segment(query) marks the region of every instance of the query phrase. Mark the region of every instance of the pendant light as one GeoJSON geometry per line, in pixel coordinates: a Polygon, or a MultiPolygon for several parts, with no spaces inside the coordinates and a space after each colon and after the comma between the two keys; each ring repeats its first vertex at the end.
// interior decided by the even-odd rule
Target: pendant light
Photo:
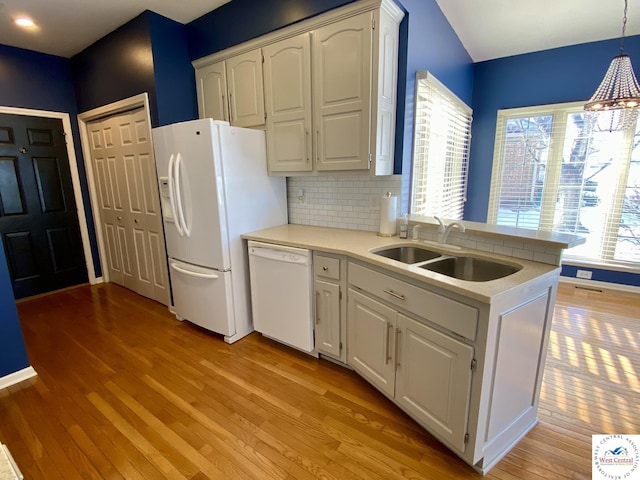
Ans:
{"type": "MultiPolygon", "coordinates": [[[[635,76],[629,55],[624,53],[624,41],[627,18],[627,0],[625,0],[620,50],[620,54],[614,57],[600,85],[584,108],[587,112],[608,112],[606,122],[608,126],[601,129],[610,131],[627,129],[635,126],[638,114],[638,106],[640,106],[640,86],[635,76]]],[[[602,114],[598,114],[599,119],[602,120],[602,114]]]]}

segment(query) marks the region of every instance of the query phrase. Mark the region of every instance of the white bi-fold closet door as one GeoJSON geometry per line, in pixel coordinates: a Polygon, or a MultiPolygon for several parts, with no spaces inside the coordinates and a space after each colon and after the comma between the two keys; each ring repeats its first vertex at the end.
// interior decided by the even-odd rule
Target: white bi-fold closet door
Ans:
{"type": "Polygon", "coordinates": [[[107,270],[109,280],[166,305],[170,304],[170,296],[165,245],[149,122],[144,108],[140,108],[93,121],[87,124],[93,173],[99,211],[100,224],[106,257],[102,262],[103,269],[107,270]]]}

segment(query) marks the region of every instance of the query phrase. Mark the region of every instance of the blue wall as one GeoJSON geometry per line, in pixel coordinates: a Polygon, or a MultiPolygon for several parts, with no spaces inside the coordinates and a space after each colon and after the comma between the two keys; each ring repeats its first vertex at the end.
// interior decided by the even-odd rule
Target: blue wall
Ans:
{"type": "Polygon", "coordinates": [[[187,36],[191,61],[197,59],[257,37],[343,5],[350,3],[355,0],[262,0],[258,2],[254,0],[234,0],[191,22],[187,26],[187,36]]]}
{"type": "Polygon", "coordinates": [[[151,121],[157,126],[158,113],[155,98],[155,87],[149,18],[149,12],[145,12],[96,42],[71,58],[71,68],[75,89],[78,111],[83,112],[146,92],[149,94],[151,121]]]}
{"type": "MultiPolygon", "coordinates": [[[[619,53],[620,41],[616,39],[571,46],[477,63],[474,67],[473,120],[469,175],[468,200],[465,209],[465,219],[481,222],[486,222],[492,169],[497,110],[503,109],[588,100],[599,85],[613,57],[619,53]]],[[[593,272],[592,280],[640,286],[640,275],[592,268],[579,267],[593,272]]],[[[636,72],[640,61],[640,36],[625,38],[625,50],[635,62],[636,72]]],[[[575,277],[576,267],[565,265],[562,271],[562,276],[575,277]]]]}
{"type": "MultiPolygon", "coordinates": [[[[400,0],[408,14],[401,26],[401,33],[406,35],[406,40],[401,37],[401,41],[406,41],[406,53],[401,49],[400,56],[406,55],[406,68],[401,68],[399,74],[398,105],[397,126],[400,136],[396,134],[396,163],[401,162],[404,175],[403,182],[408,182],[411,169],[415,104],[415,76],[418,71],[428,70],[463,101],[471,106],[474,79],[472,60],[437,4],[435,0],[400,0]],[[408,29],[405,34],[403,28],[408,29]]],[[[403,211],[408,211],[408,199],[403,199],[403,211]]],[[[398,168],[395,172],[400,173],[398,168]]]]}
{"type": "Polygon", "coordinates": [[[148,16],[151,38],[158,121],[154,126],[160,126],[182,121],[198,118],[195,73],[189,57],[185,25],[179,23],[149,11],[148,16]]]}
{"type": "Polygon", "coordinates": [[[0,378],[23,369],[29,367],[29,363],[26,352],[16,309],[13,293],[8,270],[4,254],[2,239],[0,239],[0,378]]]}
{"type": "Polygon", "coordinates": [[[197,118],[197,107],[194,71],[189,59],[185,26],[151,11],[146,11],[96,42],[71,58],[71,66],[79,112],[83,112],[146,92],[149,97],[151,122],[153,127],[197,118]]]}
{"type": "MultiPolygon", "coordinates": [[[[468,200],[465,210],[465,219],[482,222],[486,222],[493,157],[497,111],[503,109],[588,100],[599,85],[613,57],[619,53],[619,40],[608,40],[549,50],[478,63],[474,65],[473,118],[469,176],[468,200]]],[[[625,50],[636,62],[636,71],[640,60],[640,35],[625,39],[625,50]]]]}

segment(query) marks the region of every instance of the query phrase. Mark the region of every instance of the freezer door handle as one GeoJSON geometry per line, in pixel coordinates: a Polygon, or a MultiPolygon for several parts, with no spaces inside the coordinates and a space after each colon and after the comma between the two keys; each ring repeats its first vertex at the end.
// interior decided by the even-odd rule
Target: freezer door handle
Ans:
{"type": "Polygon", "coordinates": [[[181,226],[177,211],[176,204],[175,185],[174,170],[175,158],[174,154],[170,154],[168,173],[169,193],[170,203],[175,225],[178,233],[181,237],[184,236],[184,233],[181,226]]]}
{"type": "Polygon", "coordinates": [[[182,200],[182,193],[180,188],[181,174],[182,157],[180,153],[176,154],[175,171],[175,176],[176,196],[178,205],[177,206],[179,217],[179,221],[186,237],[190,237],[190,230],[185,221],[184,206],[182,200]]]}
{"type": "Polygon", "coordinates": [[[190,276],[198,278],[209,279],[218,279],[219,277],[218,275],[211,273],[204,273],[191,271],[180,267],[180,266],[172,262],[171,264],[171,268],[180,273],[190,276]]]}

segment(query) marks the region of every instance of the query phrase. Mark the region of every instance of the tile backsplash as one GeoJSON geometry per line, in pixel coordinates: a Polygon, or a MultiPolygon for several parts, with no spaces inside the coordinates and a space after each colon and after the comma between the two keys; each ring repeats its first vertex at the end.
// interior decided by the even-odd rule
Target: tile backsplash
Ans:
{"type": "MultiPolygon", "coordinates": [[[[287,177],[287,184],[289,223],[357,230],[378,231],[379,225],[379,198],[388,192],[399,197],[401,188],[401,175],[375,177],[368,175],[346,175],[333,177],[287,177]]],[[[398,211],[400,208],[400,199],[398,199],[398,211]]]]}
{"type": "MultiPolygon", "coordinates": [[[[379,231],[379,199],[388,192],[398,197],[398,210],[395,215],[400,217],[401,203],[402,180],[400,175],[377,177],[366,175],[348,175],[333,177],[287,177],[287,188],[289,223],[367,231],[379,231]]],[[[478,250],[560,266],[562,252],[561,248],[541,245],[536,242],[525,239],[511,240],[503,238],[499,235],[479,235],[471,233],[472,227],[466,232],[451,231],[448,243],[478,250]]],[[[420,240],[434,241],[438,239],[437,225],[424,225],[419,230],[420,240]]],[[[410,222],[409,238],[410,239],[415,222],[410,222]]]]}

